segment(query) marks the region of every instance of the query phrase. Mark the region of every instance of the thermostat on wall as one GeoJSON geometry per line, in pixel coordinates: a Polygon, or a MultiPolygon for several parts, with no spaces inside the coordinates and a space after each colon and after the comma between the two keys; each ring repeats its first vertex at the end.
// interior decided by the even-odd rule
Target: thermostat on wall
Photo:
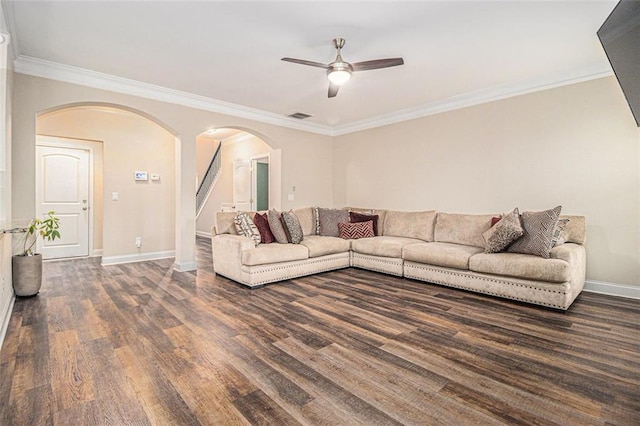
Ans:
{"type": "Polygon", "coordinates": [[[134,172],[135,180],[138,181],[147,181],[148,179],[148,175],[146,171],[136,171],[134,172]]]}

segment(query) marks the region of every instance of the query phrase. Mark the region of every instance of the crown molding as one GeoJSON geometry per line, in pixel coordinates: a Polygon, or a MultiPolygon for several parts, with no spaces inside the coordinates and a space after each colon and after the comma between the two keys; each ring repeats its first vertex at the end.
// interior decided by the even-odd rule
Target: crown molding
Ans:
{"type": "Polygon", "coordinates": [[[203,96],[102,73],[72,66],[65,65],[27,56],[21,55],[15,61],[15,72],[32,76],[39,77],[96,88],[189,107],[256,121],[279,126],[323,135],[332,136],[333,132],[331,127],[308,122],[303,123],[296,120],[261,110],[214,99],[203,96]]]}
{"type": "Polygon", "coordinates": [[[481,104],[614,75],[608,64],[601,64],[587,71],[558,74],[539,79],[488,88],[466,93],[425,104],[333,127],[309,122],[301,122],[274,113],[146,83],[21,55],[15,61],[15,72],[28,75],[45,78],[161,101],[284,127],[329,136],[338,136],[415,119],[481,104]]]}
{"type": "Polygon", "coordinates": [[[334,127],[332,136],[338,136],[415,119],[472,106],[536,92],[606,77],[614,74],[609,66],[576,75],[576,73],[550,76],[543,79],[533,80],[513,84],[497,86],[466,93],[419,106],[396,111],[386,114],[334,127]]]}

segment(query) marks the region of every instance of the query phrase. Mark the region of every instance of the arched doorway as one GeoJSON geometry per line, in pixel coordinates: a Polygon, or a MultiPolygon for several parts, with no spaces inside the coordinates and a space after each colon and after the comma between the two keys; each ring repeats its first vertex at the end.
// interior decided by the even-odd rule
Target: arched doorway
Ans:
{"type": "Polygon", "coordinates": [[[218,127],[204,132],[197,137],[197,156],[199,189],[202,191],[200,184],[213,162],[216,153],[221,157],[217,159],[220,169],[197,218],[196,227],[197,235],[208,237],[212,226],[215,226],[215,212],[222,211],[265,210],[272,208],[281,209],[281,149],[275,149],[268,139],[247,129],[224,127],[218,127]]]}
{"type": "MultiPolygon", "coordinates": [[[[83,103],[66,105],[38,113],[36,122],[37,146],[71,149],[93,148],[90,163],[92,181],[89,190],[90,196],[85,204],[89,239],[89,256],[102,256],[103,264],[109,264],[171,257],[175,256],[176,240],[176,146],[179,142],[176,132],[143,112],[119,105],[100,103],[83,103]]],[[[76,236],[76,232],[70,228],[66,232],[62,228],[62,243],[66,245],[65,234],[70,239],[76,236]]],[[[64,218],[70,224],[70,215],[64,218]]]]}

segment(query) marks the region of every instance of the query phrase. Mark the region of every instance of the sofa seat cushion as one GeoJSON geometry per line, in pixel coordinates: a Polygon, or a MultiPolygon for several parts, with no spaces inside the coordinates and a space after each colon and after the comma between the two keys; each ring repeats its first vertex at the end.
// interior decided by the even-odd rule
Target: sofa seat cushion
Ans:
{"type": "Polygon", "coordinates": [[[262,245],[262,244],[252,249],[242,251],[242,265],[251,266],[307,259],[309,256],[309,250],[304,246],[300,244],[286,244],[272,243],[274,244],[262,245]]]}
{"type": "Polygon", "coordinates": [[[474,255],[483,252],[483,249],[476,247],[450,243],[441,243],[436,242],[430,243],[413,244],[404,247],[402,256],[404,260],[433,265],[453,268],[465,270],[469,270],[469,259],[474,255]]]}
{"type": "Polygon", "coordinates": [[[309,256],[310,258],[322,256],[330,254],[348,252],[350,248],[350,240],[346,240],[341,238],[335,237],[314,235],[310,235],[305,237],[301,244],[302,245],[308,248],[309,256]]]}
{"type": "Polygon", "coordinates": [[[571,266],[568,262],[558,259],[546,259],[535,255],[512,253],[494,253],[488,254],[483,253],[472,256],[469,262],[469,269],[476,272],[543,281],[560,283],[570,281],[571,279],[571,266]]]}
{"type": "Polygon", "coordinates": [[[403,248],[408,245],[412,244],[423,243],[423,241],[419,239],[399,237],[381,236],[377,236],[379,237],[356,239],[358,240],[351,240],[351,250],[357,253],[386,257],[401,258],[403,248]]]}

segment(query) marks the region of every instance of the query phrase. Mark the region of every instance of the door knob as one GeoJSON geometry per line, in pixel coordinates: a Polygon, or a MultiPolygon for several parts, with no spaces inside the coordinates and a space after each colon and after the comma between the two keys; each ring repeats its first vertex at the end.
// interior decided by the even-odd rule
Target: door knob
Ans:
{"type": "Polygon", "coordinates": [[[87,209],[88,211],[88,206],[87,208],[86,206],[81,209],[86,211],[87,209]]]}

